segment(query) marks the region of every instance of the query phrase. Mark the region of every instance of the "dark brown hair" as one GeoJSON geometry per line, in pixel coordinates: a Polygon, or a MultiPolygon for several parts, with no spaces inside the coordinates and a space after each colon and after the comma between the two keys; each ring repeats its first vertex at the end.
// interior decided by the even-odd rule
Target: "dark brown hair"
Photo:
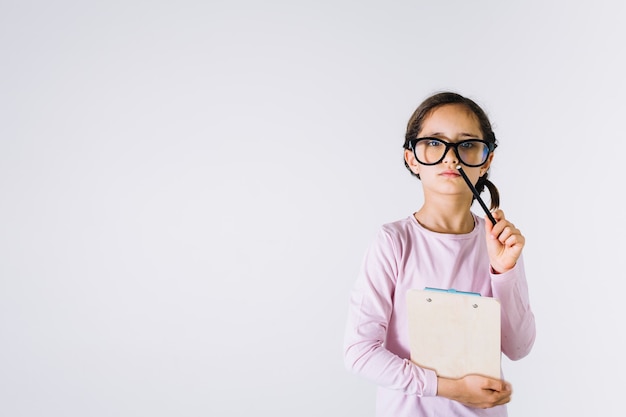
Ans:
{"type": "MultiPolygon", "coordinates": [[[[466,106],[468,110],[475,115],[479,123],[483,136],[483,140],[492,143],[497,144],[495,135],[488,117],[481,107],[472,100],[459,94],[452,92],[440,92],[429,97],[421,103],[410,118],[407,127],[403,149],[409,149],[409,140],[417,138],[422,129],[424,120],[438,107],[448,104],[460,104],[466,106]]],[[[475,188],[480,194],[486,186],[490,194],[490,208],[495,209],[499,207],[499,193],[496,187],[488,178],[488,170],[484,175],[479,178],[475,188]]],[[[404,161],[405,165],[413,175],[420,179],[419,174],[416,174],[411,171],[405,159],[404,161]]]]}

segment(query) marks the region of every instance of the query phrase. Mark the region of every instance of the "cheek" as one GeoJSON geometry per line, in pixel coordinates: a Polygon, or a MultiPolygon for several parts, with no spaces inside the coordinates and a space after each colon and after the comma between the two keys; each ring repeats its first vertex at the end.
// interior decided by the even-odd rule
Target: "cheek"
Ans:
{"type": "Polygon", "coordinates": [[[485,173],[481,170],[477,169],[469,172],[466,170],[465,171],[467,175],[471,182],[475,185],[478,181],[478,179],[485,173]]]}
{"type": "Polygon", "coordinates": [[[436,175],[436,169],[435,171],[432,167],[426,166],[420,166],[419,168],[419,172],[420,176],[423,180],[425,177],[427,180],[435,177],[436,175]]]}

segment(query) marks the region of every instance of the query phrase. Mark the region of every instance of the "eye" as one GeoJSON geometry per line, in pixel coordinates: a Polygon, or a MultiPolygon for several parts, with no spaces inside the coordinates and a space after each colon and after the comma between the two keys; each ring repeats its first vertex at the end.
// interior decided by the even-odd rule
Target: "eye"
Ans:
{"type": "Polygon", "coordinates": [[[427,146],[432,147],[442,146],[443,144],[440,140],[436,139],[430,139],[426,141],[427,146]]]}
{"type": "Polygon", "coordinates": [[[459,147],[468,150],[476,146],[477,145],[473,142],[475,141],[466,141],[468,142],[463,142],[459,143],[459,147]]]}

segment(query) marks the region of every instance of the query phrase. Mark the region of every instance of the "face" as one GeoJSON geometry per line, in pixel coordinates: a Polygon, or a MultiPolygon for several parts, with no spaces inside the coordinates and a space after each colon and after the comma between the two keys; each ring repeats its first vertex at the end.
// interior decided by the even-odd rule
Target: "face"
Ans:
{"type": "MultiPolygon", "coordinates": [[[[425,189],[433,188],[445,193],[471,193],[455,166],[461,164],[463,169],[474,185],[487,170],[493,157],[493,153],[490,154],[485,164],[479,167],[469,167],[462,164],[451,147],[441,162],[430,166],[420,164],[415,158],[413,151],[405,150],[405,158],[410,168],[414,173],[419,175],[425,189]]],[[[458,104],[449,104],[438,107],[427,116],[422,124],[422,129],[419,133],[419,137],[432,137],[440,139],[446,142],[454,143],[468,139],[482,139],[483,137],[477,117],[465,106],[458,104]]]]}

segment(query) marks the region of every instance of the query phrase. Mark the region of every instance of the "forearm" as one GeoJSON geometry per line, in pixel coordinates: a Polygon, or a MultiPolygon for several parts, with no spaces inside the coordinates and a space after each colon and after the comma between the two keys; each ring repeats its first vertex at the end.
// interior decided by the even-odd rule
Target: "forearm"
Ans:
{"type": "Polygon", "coordinates": [[[407,359],[402,358],[385,348],[380,340],[380,335],[372,334],[372,327],[368,330],[366,325],[359,328],[353,329],[348,328],[344,348],[344,360],[346,368],[352,372],[369,380],[384,388],[400,391],[408,395],[429,396],[436,396],[437,378],[434,371],[419,367],[407,359]]]}
{"type": "Polygon", "coordinates": [[[493,297],[499,300],[501,307],[501,327],[502,339],[501,343],[503,353],[512,360],[517,360],[526,356],[531,350],[534,343],[536,334],[535,319],[530,306],[528,290],[525,275],[523,262],[520,261],[516,267],[504,274],[496,275],[492,278],[492,285],[493,297]]]}

